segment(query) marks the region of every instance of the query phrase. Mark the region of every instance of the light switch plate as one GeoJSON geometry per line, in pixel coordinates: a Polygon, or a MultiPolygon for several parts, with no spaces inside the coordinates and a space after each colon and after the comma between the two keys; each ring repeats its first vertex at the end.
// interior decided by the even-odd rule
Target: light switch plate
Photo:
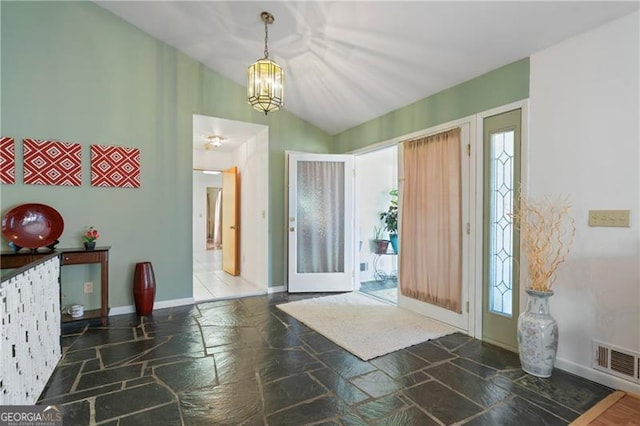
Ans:
{"type": "Polygon", "coordinates": [[[589,210],[588,225],[594,227],[630,227],[630,210],[589,210]]]}

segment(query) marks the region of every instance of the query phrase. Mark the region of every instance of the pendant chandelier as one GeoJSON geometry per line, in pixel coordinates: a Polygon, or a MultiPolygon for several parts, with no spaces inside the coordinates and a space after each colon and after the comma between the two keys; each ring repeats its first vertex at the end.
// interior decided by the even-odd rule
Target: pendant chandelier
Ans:
{"type": "Polygon", "coordinates": [[[265,113],[281,110],[284,104],[283,97],[283,82],[284,76],[282,68],[273,61],[269,59],[268,42],[268,25],[274,23],[274,17],[268,12],[261,12],[261,18],[265,25],[265,38],[264,57],[248,67],[247,74],[247,96],[249,104],[255,109],[265,113]]]}

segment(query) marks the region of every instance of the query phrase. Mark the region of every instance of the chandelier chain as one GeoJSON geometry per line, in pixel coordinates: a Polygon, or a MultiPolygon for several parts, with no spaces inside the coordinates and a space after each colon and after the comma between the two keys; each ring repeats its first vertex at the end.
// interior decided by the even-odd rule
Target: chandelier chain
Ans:
{"type": "Polygon", "coordinates": [[[265,58],[267,58],[269,57],[268,44],[268,21],[266,20],[264,21],[265,25],[265,45],[264,52],[265,58]]]}

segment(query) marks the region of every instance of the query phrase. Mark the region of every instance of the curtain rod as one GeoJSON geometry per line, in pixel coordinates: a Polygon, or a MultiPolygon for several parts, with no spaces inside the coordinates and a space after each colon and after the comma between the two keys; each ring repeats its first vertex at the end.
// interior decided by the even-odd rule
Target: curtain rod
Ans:
{"type": "Polygon", "coordinates": [[[460,126],[456,126],[446,130],[440,131],[439,132],[426,135],[417,136],[410,139],[399,142],[401,144],[407,143],[426,138],[433,136],[439,135],[445,133],[455,130],[460,130],[463,128],[460,126]]]}

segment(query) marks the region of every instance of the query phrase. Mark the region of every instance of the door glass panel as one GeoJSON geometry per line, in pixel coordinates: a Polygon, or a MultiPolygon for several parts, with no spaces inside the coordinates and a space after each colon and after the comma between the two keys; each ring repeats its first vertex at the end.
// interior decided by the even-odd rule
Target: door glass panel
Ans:
{"type": "Polygon", "coordinates": [[[344,190],[345,186],[345,169],[344,162],[299,161],[297,168],[298,195],[297,202],[297,273],[313,273],[344,272],[345,230],[344,216],[345,204],[344,190]],[[332,211],[334,214],[325,214],[332,211]]]}
{"type": "Polygon", "coordinates": [[[514,130],[505,131],[491,134],[490,140],[489,179],[489,266],[489,310],[494,313],[511,317],[513,313],[513,290],[512,286],[513,278],[513,237],[514,229],[512,219],[510,215],[513,206],[515,181],[514,176],[514,130]]]}

